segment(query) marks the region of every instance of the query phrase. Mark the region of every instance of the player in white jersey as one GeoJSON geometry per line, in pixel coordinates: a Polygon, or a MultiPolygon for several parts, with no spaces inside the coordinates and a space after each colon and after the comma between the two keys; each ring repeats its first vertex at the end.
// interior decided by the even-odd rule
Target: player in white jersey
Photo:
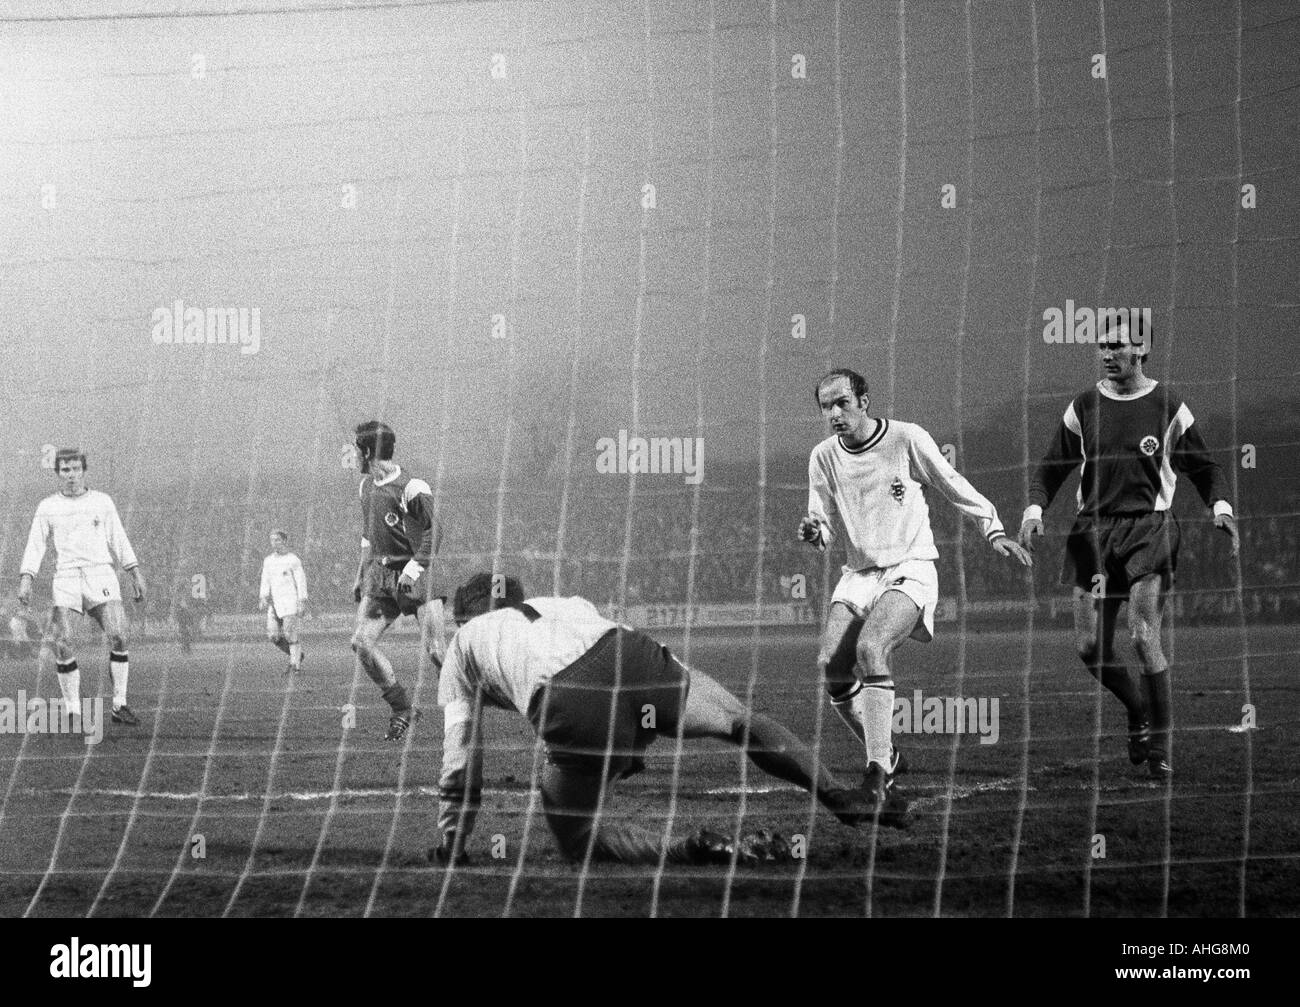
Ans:
{"type": "Polygon", "coordinates": [[[299,639],[299,619],[307,612],[308,592],[304,568],[298,556],[288,550],[288,535],[284,530],[276,529],[269,534],[273,552],[264,559],[259,592],[259,608],[267,611],[267,633],[269,641],[289,657],[288,672],[292,673],[301,669],[303,652],[299,639]]]}
{"type": "Polygon", "coordinates": [[[445,718],[438,826],[442,842],[430,853],[438,861],[459,860],[475,821],[482,783],[482,710],[486,705],[526,714],[547,752],[540,787],[545,814],[563,854],[571,860],[591,859],[633,863],[684,862],[731,863],[733,854],[746,861],[780,854],[781,839],[767,835],[745,836],[737,853],[729,838],[703,829],[674,841],[668,835],[600,819],[611,784],[644,768],[643,753],[657,735],[716,739],[739,746],[764,772],[807,788],[846,825],[864,822],[869,810],[864,794],[840,783],[818,760],[810,748],[774,719],[754,713],[710,676],[680,663],[665,647],[644,634],[603,618],[593,604],[581,597],[526,599],[518,580],[481,573],[456,590],[453,611],[459,628],[449,645],[440,675],[439,698],[445,718]]]}
{"type": "Polygon", "coordinates": [[[808,511],[797,528],[799,537],[823,550],[839,535],[844,537],[847,560],[831,601],[817,661],[834,709],[865,745],[868,766],[865,788],[879,807],[885,807],[896,762],[891,736],[895,692],[890,663],[892,653],[908,636],[925,642],[931,639],[939,589],[934,561],[938,557],[922,487],[931,486],[974,521],[996,553],[1032,566],[1030,555],[1005,533],[995,507],[949,464],[931,436],[918,425],[871,417],[866,379],[850,369],[831,370],[818,384],[814,393],[832,434],[813,449],[810,460],[808,511]]]}
{"type": "Polygon", "coordinates": [[[52,588],[53,608],[46,640],[54,650],[60,688],[66,703],[80,709],[80,671],[70,645],[70,612],[83,613],[94,619],[105,633],[110,650],[109,666],[113,692],[111,720],[131,726],[140,722],[126,703],[129,672],[126,622],[114,560],[132,575],[134,601],[144,602],[146,583],[113,501],[107,494],[85,487],[86,455],[78,449],[60,449],[55,456],[55,470],[62,483],[61,491],[44,499],[37,507],[23,556],[17,598],[25,606],[30,604],[33,581],[40,568],[51,535],[57,559],[52,588]]]}

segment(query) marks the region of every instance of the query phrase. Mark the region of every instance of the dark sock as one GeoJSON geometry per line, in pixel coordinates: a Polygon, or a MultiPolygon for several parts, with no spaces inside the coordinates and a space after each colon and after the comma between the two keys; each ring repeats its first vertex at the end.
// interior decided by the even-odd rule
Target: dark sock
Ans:
{"type": "Polygon", "coordinates": [[[1135,678],[1123,664],[1105,663],[1098,668],[1089,664],[1088,671],[1123,704],[1128,714],[1129,726],[1135,726],[1147,718],[1142,696],[1135,678]]]}
{"type": "Polygon", "coordinates": [[[1169,668],[1157,673],[1142,676],[1143,690],[1146,698],[1152,730],[1151,755],[1168,759],[1169,753],[1169,744],[1172,722],[1171,680],[1169,668]]]}
{"type": "Polygon", "coordinates": [[[394,713],[401,713],[410,709],[411,705],[405,688],[398,682],[383,690],[381,694],[384,700],[388,702],[394,713]]]}

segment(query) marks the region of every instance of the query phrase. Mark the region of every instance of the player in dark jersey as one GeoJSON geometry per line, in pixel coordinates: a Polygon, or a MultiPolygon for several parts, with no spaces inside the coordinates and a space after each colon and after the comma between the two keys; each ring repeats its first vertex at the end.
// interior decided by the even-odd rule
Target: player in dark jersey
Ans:
{"type": "Polygon", "coordinates": [[[1129,715],[1129,758],[1136,766],[1146,761],[1152,778],[1166,779],[1171,775],[1170,732],[1172,727],[1170,673],[1160,640],[1164,597],[1174,579],[1180,531],[1171,509],[1178,471],[1186,474],[1213,513],[1215,526],[1230,536],[1235,556],[1240,542],[1223,472],[1210,456],[1188,407],[1174,390],[1144,375],[1142,364],[1150,349],[1149,319],[1134,312],[1132,320],[1122,313],[1107,317],[1099,335],[1098,352],[1104,379],[1070,401],[1032,481],[1019,537],[1025,547],[1043,531],[1042,514],[1073,469],[1082,464],[1075,523],[1067,540],[1063,584],[1073,584],[1076,649],[1091,674],[1119,699],[1129,715]],[[1143,669],[1141,688],[1114,655],[1113,642],[1119,608],[1127,599],[1129,634],[1143,669]]]}
{"type": "Polygon", "coordinates": [[[440,667],[445,649],[444,583],[432,567],[440,544],[441,530],[433,509],[432,491],[426,481],[408,476],[392,459],[395,446],[395,431],[379,421],[370,421],[356,427],[356,445],[362,478],[359,488],[363,520],[362,552],[353,594],[359,605],[351,646],[370,678],[379,686],[392,711],[386,740],[401,740],[418,714],[386,655],[378,649],[379,639],[400,615],[416,613],[421,623],[423,647],[435,667],[440,667]]]}

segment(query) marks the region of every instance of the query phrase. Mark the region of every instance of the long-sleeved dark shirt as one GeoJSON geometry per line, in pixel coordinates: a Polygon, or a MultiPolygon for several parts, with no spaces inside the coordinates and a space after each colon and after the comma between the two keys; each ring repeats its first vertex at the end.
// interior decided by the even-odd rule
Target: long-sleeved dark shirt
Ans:
{"type": "Polygon", "coordinates": [[[1173,389],[1158,382],[1146,390],[1124,397],[1099,384],[1075,397],[1065,411],[1032,480],[1026,517],[1040,517],[1074,468],[1083,465],[1076,501],[1078,513],[1102,516],[1149,513],[1171,508],[1178,472],[1186,473],[1207,506],[1213,506],[1216,514],[1232,512],[1226,501],[1228,485],[1221,467],[1211,458],[1188,406],[1173,389]]]}

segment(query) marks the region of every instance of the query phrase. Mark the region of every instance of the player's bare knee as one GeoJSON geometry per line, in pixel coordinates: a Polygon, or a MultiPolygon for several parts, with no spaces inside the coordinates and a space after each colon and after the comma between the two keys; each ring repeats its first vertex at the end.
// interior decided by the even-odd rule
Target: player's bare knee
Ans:
{"type": "Polygon", "coordinates": [[[128,640],[127,635],[123,632],[107,633],[107,641],[111,650],[119,652],[127,650],[128,646],[128,640]]]}
{"type": "Polygon", "coordinates": [[[1145,620],[1137,619],[1130,623],[1130,640],[1139,657],[1146,663],[1160,654],[1160,635],[1157,628],[1145,620]]]}
{"type": "Polygon", "coordinates": [[[888,662],[890,649],[885,642],[872,639],[861,639],[858,644],[856,652],[857,656],[857,665],[855,670],[858,674],[868,678],[876,678],[889,675],[888,662]]]}

